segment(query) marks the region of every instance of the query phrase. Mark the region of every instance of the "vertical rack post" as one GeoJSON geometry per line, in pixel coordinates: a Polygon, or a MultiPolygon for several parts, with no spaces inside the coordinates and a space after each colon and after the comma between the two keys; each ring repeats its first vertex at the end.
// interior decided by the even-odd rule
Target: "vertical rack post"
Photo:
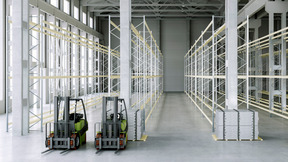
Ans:
{"type": "Polygon", "coordinates": [[[6,132],[10,131],[9,130],[9,97],[10,99],[9,94],[9,86],[10,88],[9,79],[9,69],[10,63],[9,59],[10,55],[9,56],[10,52],[7,52],[10,50],[8,46],[9,40],[9,35],[11,31],[10,32],[10,27],[8,23],[9,17],[7,16],[6,15],[5,26],[6,33],[5,38],[6,40],[5,45],[6,49],[4,50],[6,50],[5,63],[5,74],[6,72],[5,78],[5,82],[6,82],[5,86],[6,90],[5,91],[6,107],[6,132]],[[9,34],[8,33],[9,30],[9,34]]]}
{"type": "MultiPolygon", "coordinates": [[[[197,91],[198,87],[197,80],[198,80],[196,76],[198,75],[197,70],[197,60],[198,62],[197,56],[197,52],[196,51],[197,45],[195,45],[194,51],[195,49],[194,54],[194,61],[195,63],[194,68],[195,66],[194,70],[195,74],[194,75],[195,84],[194,89],[195,90],[194,93],[194,101],[198,100],[197,99],[197,91]]],[[[193,48],[191,51],[191,57],[193,57],[193,48]]],[[[196,39],[195,42],[196,44],[196,39]]]]}
{"type": "Polygon", "coordinates": [[[216,131],[215,130],[214,126],[215,122],[214,124],[214,120],[215,104],[214,106],[215,98],[215,89],[214,91],[215,85],[215,70],[214,72],[215,65],[214,60],[215,62],[215,44],[214,29],[215,22],[214,17],[214,15],[212,15],[212,132],[216,131]]]}
{"type": "Polygon", "coordinates": [[[145,22],[146,20],[144,15],[143,18],[143,64],[142,62],[143,66],[143,70],[142,68],[143,71],[142,72],[144,77],[143,78],[143,98],[144,112],[145,110],[145,103],[147,95],[146,96],[147,90],[147,88],[146,69],[147,71],[146,66],[147,62],[146,61],[147,57],[145,56],[148,54],[146,44],[146,33],[145,35],[146,29],[145,22]]]}
{"type": "MultiPolygon", "coordinates": [[[[204,92],[204,49],[203,44],[204,46],[204,40],[203,36],[201,38],[200,48],[202,45],[201,51],[199,52],[201,56],[201,93],[200,91],[201,95],[201,107],[203,111],[204,108],[204,104],[203,100],[204,92]]],[[[202,30],[201,34],[202,36],[203,34],[203,32],[202,30]]]]}
{"type": "Polygon", "coordinates": [[[41,132],[43,132],[43,85],[44,87],[43,82],[43,78],[42,80],[44,67],[43,65],[44,63],[44,38],[43,40],[44,36],[43,23],[43,16],[40,15],[40,24],[41,28],[40,43],[41,44],[40,48],[41,52],[40,57],[40,78],[41,76],[40,83],[40,101],[41,117],[41,132]]]}
{"type": "MultiPolygon", "coordinates": [[[[153,76],[153,45],[152,34],[151,32],[150,39],[150,49],[151,47],[150,52],[151,50],[150,55],[150,76],[149,80],[150,84],[150,110],[152,109],[153,105],[153,84],[152,82],[153,78],[152,80],[153,76]]],[[[145,22],[146,24],[146,21],[145,22]]]]}
{"type": "Polygon", "coordinates": [[[110,97],[111,91],[111,17],[109,14],[108,25],[108,32],[109,30],[108,39],[108,43],[109,41],[108,46],[108,94],[110,97]]]}
{"type": "Polygon", "coordinates": [[[195,62],[195,60],[193,60],[192,52],[192,49],[190,49],[190,52],[188,51],[187,59],[190,60],[191,64],[188,66],[190,66],[190,70],[189,74],[191,75],[189,79],[190,81],[190,86],[191,88],[189,89],[187,89],[187,93],[190,94],[191,98],[192,97],[192,93],[195,91],[192,91],[195,89],[195,85],[194,82],[192,81],[195,81],[195,71],[192,70],[194,70],[193,67],[193,61],[195,62]],[[193,76],[194,74],[194,78],[193,76]],[[194,86],[192,85],[194,84],[194,86]],[[193,88],[194,87],[194,89],[193,88]]]}
{"type": "MultiPolygon", "coordinates": [[[[286,43],[285,36],[286,35],[282,35],[281,40],[281,57],[282,55],[281,61],[281,65],[282,69],[281,70],[281,74],[282,76],[286,76],[287,75],[286,64],[287,61],[286,60],[287,55],[286,48],[286,43]]],[[[284,77],[282,80],[281,78],[281,91],[282,89],[281,98],[281,107],[282,111],[286,111],[287,101],[286,94],[287,85],[286,80],[284,77]]],[[[283,12],[281,16],[281,23],[282,29],[286,27],[287,22],[286,18],[287,14],[286,12],[283,12]]],[[[283,31],[282,30],[282,34],[284,34],[287,30],[283,31]]]]}
{"type": "Polygon", "coordinates": [[[250,63],[249,58],[249,16],[247,15],[246,31],[246,99],[247,105],[246,103],[246,108],[249,109],[249,61],[250,63]]]}

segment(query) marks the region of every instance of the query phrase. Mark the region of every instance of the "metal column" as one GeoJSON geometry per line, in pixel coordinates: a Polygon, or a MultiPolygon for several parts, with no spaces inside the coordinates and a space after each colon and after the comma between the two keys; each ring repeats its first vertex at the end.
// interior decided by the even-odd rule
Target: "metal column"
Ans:
{"type": "MultiPolygon", "coordinates": [[[[270,36],[269,39],[269,74],[270,76],[274,75],[274,48],[273,41],[272,37],[274,36],[270,36]]],[[[273,78],[269,78],[269,109],[272,110],[273,110],[274,104],[274,87],[275,82],[274,84],[275,79],[273,78]]],[[[270,12],[269,15],[269,33],[273,33],[274,31],[274,13],[270,12]]]]}
{"type": "Polygon", "coordinates": [[[29,68],[28,62],[28,40],[29,18],[28,14],[29,8],[29,4],[28,0],[14,0],[13,3],[18,5],[13,5],[13,15],[12,19],[13,25],[13,34],[12,36],[13,42],[12,46],[13,50],[13,90],[13,102],[12,106],[13,112],[13,135],[18,136],[27,135],[29,131],[29,117],[28,94],[28,76],[29,76],[28,72],[29,68]]]}
{"type": "Polygon", "coordinates": [[[237,106],[237,87],[238,83],[237,76],[237,40],[237,28],[237,21],[238,1],[236,0],[225,0],[225,19],[226,27],[225,31],[226,37],[226,53],[225,58],[226,62],[225,69],[226,76],[225,89],[226,97],[225,108],[228,109],[238,109],[237,106]]]}
{"type": "Polygon", "coordinates": [[[131,99],[131,64],[131,35],[131,0],[121,0],[120,3],[120,28],[121,26],[120,33],[120,56],[121,54],[120,63],[120,96],[125,100],[127,108],[130,109],[131,99]]]}

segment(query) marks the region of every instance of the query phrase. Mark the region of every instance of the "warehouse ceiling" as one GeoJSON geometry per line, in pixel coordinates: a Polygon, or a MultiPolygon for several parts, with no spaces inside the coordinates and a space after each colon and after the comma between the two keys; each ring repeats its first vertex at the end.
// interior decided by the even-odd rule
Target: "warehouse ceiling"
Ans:
{"type": "MultiPolygon", "coordinates": [[[[223,12],[225,0],[132,0],[132,16],[141,16],[145,15],[147,17],[189,17],[198,18],[209,17],[209,18],[213,15],[219,15],[223,12]]],[[[107,15],[115,16],[119,16],[119,0],[81,0],[83,6],[88,6],[88,10],[95,13],[98,16],[109,16],[107,15]]],[[[249,0],[239,0],[239,9],[245,5],[249,0]]]]}

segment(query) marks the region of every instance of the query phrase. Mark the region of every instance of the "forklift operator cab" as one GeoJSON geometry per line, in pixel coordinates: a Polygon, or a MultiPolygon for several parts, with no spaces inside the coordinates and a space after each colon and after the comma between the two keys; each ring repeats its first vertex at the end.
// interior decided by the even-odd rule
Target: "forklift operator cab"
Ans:
{"type": "MultiPolygon", "coordinates": [[[[121,132],[125,132],[125,130],[127,127],[127,120],[123,118],[123,114],[121,113],[117,113],[117,121],[121,121],[121,132]]],[[[114,117],[114,114],[110,114],[110,119],[108,120],[113,121],[114,117]]]]}

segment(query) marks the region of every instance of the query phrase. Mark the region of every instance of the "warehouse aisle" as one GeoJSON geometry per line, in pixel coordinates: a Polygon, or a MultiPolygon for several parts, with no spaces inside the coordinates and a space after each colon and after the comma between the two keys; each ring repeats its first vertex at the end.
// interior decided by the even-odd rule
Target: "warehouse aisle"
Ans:
{"type": "Polygon", "coordinates": [[[50,161],[80,161],[123,162],[143,162],[151,161],[160,162],[176,162],[180,161],[189,162],[193,161],[198,162],[206,161],[221,162],[226,161],[241,162],[274,161],[281,162],[288,161],[288,131],[287,120],[275,117],[271,119],[267,113],[263,112],[259,112],[260,118],[259,124],[260,136],[265,140],[261,142],[244,142],[230,141],[228,142],[214,141],[211,135],[211,126],[198,110],[190,101],[184,93],[165,93],[159,102],[147,124],[146,129],[148,136],[147,141],[142,141],[130,142],[126,150],[122,151],[116,156],[113,151],[104,151],[96,155],[95,153],[93,133],[93,125],[95,121],[99,120],[100,108],[96,108],[90,111],[88,115],[89,123],[89,129],[87,137],[87,144],[75,151],[71,151],[64,155],[61,155],[59,150],[54,151],[45,155],[41,155],[42,151],[47,150],[44,146],[44,134],[39,131],[32,131],[29,136],[18,137],[14,137],[9,133],[1,132],[0,145],[0,161],[50,161]]]}
{"type": "MultiPolygon", "coordinates": [[[[196,145],[200,146],[204,145],[207,141],[206,139],[210,140],[211,133],[210,135],[211,126],[195,107],[189,101],[184,93],[166,93],[163,98],[162,106],[158,108],[158,110],[154,112],[154,118],[148,122],[147,130],[150,137],[149,139],[156,139],[163,142],[163,146],[155,143],[155,147],[159,147],[166,146],[167,151],[176,149],[179,150],[183,149],[192,148],[196,145]],[[196,141],[198,143],[193,143],[192,141],[196,141]]],[[[179,152],[185,151],[185,150],[179,152]]]]}
{"type": "Polygon", "coordinates": [[[147,130],[148,140],[145,142],[138,145],[142,147],[136,149],[140,151],[134,154],[141,161],[190,161],[201,162],[206,161],[221,162],[225,161],[254,162],[288,161],[288,127],[285,120],[274,116],[271,119],[267,113],[256,109],[259,113],[260,119],[259,124],[260,136],[264,138],[264,141],[255,141],[251,142],[245,141],[241,142],[235,141],[230,141],[226,142],[220,141],[214,141],[212,137],[211,126],[207,120],[202,116],[199,110],[195,107],[184,93],[167,93],[162,97],[162,102],[153,114],[153,118],[148,123],[147,130]]]}

